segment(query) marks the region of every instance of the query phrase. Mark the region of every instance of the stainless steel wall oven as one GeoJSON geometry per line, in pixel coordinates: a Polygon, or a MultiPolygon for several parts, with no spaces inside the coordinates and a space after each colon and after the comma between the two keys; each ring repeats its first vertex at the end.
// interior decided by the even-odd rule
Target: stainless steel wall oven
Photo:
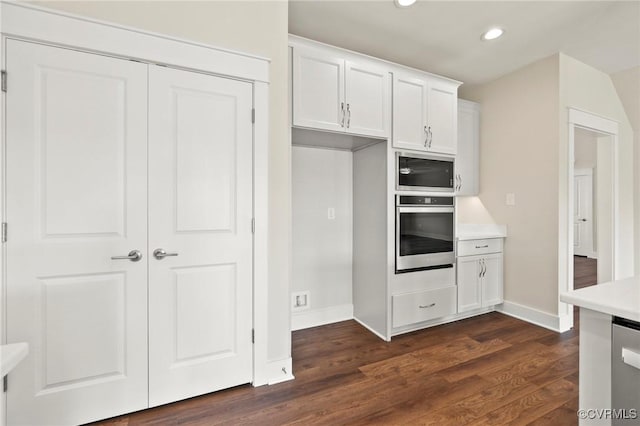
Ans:
{"type": "Polygon", "coordinates": [[[418,270],[452,267],[455,261],[454,240],[454,196],[439,196],[435,197],[406,195],[396,195],[396,273],[408,272],[418,270]]]}

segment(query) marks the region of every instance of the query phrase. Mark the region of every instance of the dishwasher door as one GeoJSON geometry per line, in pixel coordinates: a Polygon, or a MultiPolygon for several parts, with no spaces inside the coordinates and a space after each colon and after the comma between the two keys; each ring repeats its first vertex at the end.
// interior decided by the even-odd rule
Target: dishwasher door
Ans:
{"type": "Polygon", "coordinates": [[[612,329],[612,406],[613,410],[612,425],[638,425],[640,421],[640,323],[615,317],[613,322],[612,329]]]}

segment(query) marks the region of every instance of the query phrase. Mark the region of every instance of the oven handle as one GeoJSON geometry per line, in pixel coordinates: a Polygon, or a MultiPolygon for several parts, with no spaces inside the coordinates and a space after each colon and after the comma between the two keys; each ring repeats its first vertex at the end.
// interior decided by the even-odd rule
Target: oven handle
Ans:
{"type": "Polygon", "coordinates": [[[419,206],[413,207],[397,207],[398,213],[402,214],[403,213],[454,213],[454,207],[441,207],[419,206]]]}

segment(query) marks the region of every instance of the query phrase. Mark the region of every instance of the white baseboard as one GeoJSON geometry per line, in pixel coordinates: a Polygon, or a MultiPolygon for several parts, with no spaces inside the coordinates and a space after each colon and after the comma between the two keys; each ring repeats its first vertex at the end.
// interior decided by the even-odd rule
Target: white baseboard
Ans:
{"type": "Polygon", "coordinates": [[[280,360],[274,361],[270,361],[264,366],[264,370],[261,373],[261,379],[255,379],[253,383],[254,386],[272,385],[283,382],[295,379],[292,370],[292,358],[290,357],[280,360]]]}
{"type": "Polygon", "coordinates": [[[561,332],[561,320],[558,316],[529,307],[512,302],[504,301],[504,304],[496,306],[496,311],[528,322],[551,330],[557,332],[561,332]]]}
{"type": "Polygon", "coordinates": [[[304,329],[328,324],[348,320],[353,319],[353,304],[344,304],[346,305],[341,305],[318,309],[312,309],[304,311],[292,313],[292,331],[304,329]]]}

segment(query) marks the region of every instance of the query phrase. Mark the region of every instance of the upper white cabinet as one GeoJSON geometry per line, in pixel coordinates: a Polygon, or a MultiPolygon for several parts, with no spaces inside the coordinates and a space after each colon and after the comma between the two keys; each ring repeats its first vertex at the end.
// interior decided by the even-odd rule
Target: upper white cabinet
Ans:
{"type": "Polygon", "coordinates": [[[458,83],[429,76],[399,71],[394,73],[393,84],[394,95],[393,104],[393,147],[401,149],[407,149],[454,155],[456,154],[457,129],[457,91],[458,83]]]}
{"type": "Polygon", "coordinates": [[[389,136],[390,120],[390,71],[365,60],[353,61],[324,50],[301,47],[293,47],[293,126],[383,138],[389,136]]]}
{"type": "Polygon", "coordinates": [[[458,102],[458,137],[456,161],[455,186],[456,195],[463,196],[479,195],[479,143],[480,121],[480,105],[476,103],[460,99],[458,102]]]}

